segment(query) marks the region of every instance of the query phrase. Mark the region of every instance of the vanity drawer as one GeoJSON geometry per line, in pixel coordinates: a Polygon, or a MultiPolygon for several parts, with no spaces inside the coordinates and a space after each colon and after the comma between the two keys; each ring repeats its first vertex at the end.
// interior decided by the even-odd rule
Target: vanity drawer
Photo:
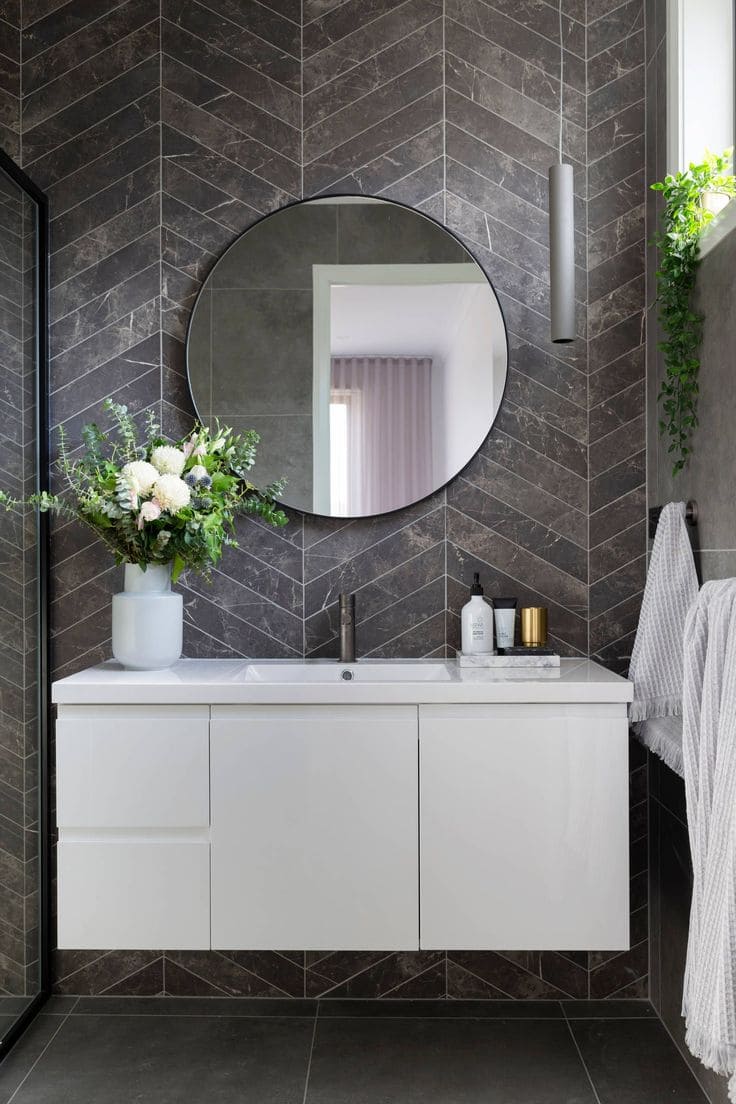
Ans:
{"type": "Polygon", "coordinates": [[[205,706],[106,706],[63,707],[56,725],[57,790],[57,821],[59,828],[188,828],[209,826],[209,708],[205,706]]]}
{"type": "Polygon", "coordinates": [[[59,948],[144,949],[165,947],[169,949],[208,949],[210,945],[209,844],[206,840],[151,839],[143,836],[139,839],[63,840],[58,845],[58,943],[59,948]]]}

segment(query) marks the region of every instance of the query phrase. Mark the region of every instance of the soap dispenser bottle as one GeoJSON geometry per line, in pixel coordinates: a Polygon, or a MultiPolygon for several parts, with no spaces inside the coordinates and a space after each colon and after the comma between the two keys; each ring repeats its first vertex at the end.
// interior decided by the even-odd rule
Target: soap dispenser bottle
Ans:
{"type": "Polygon", "coordinates": [[[473,583],[470,589],[470,599],[463,608],[461,614],[461,646],[463,654],[469,655],[476,654],[489,654],[493,652],[493,610],[483,597],[483,589],[480,583],[479,574],[475,572],[473,583]]]}

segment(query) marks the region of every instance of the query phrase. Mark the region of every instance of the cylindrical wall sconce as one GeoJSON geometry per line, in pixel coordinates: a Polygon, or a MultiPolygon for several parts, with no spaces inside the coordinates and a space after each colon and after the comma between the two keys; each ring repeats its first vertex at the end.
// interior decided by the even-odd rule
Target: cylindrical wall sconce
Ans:
{"type": "Polygon", "coordinates": [[[574,186],[572,165],[560,162],[551,166],[549,170],[549,219],[551,340],[556,343],[572,342],[576,336],[575,323],[575,252],[574,229],[574,186]]]}

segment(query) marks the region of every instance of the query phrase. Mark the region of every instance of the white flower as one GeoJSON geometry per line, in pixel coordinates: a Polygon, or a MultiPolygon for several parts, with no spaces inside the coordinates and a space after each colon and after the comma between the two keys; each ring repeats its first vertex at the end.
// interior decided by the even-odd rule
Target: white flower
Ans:
{"type": "Polygon", "coordinates": [[[207,448],[206,444],[200,442],[200,443],[196,445],[192,451],[192,455],[195,457],[201,457],[207,455],[207,448]]]}
{"type": "Polygon", "coordinates": [[[195,465],[190,470],[189,474],[198,482],[207,476],[208,474],[206,467],[202,465],[195,465]]]}
{"type": "Polygon", "coordinates": [[[191,496],[190,487],[178,476],[170,473],[161,475],[154,485],[153,490],[153,498],[163,511],[175,514],[180,510],[189,505],[191,496]]]}
{"type": "Polygon", "coordinates": [[[183,470],[186,459],[183,451],[172,446],[159,446],[152,451],[150,459],[152,464],[160,474],[170,474],[175,476],[179,476],[183,470]]]}
{"type": "Polygon", "coordinates": [[[212,443],[211,447],[213,452],[220,451],[224,446],[227,440],[223,437],[219,437],[212,443]]]}
{"type": "Polygon", "coordinates": [[[156,521],[160,516],[162,511],[160,505],[155,501],[147,501],[142,504],[138,517],[137,525],[140,531],[143,527],[145,522],[156,521]]]}
{"type": "Polygon", "coordinates": [[[191,455],[197,442],[196,434],[192,434],[183,444],[183,452],[186,460],[191,455]]]}
{"type": "Polygon", "coordinates": [[[126,464],[121,470],[121,474],[125,477],[126,481],[130,481],[130,485],[136,488],[139,495],[147,495],[150,491],[152,487],[159,475],[159,471],[152,464],[145,461],[134,461],[126,464]]]}

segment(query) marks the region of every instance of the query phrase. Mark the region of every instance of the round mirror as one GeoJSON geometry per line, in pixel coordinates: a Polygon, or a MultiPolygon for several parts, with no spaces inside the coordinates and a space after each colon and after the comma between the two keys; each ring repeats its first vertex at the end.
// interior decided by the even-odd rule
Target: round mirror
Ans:
{"type": "Polygon", "coordinates": [[[234,242],[212,269],[195,304],[187,341],[188,378],[199,419],[209,426],[216,418],[236,430],[255,429],[262,437],[252,477],[261,486],[284,476],[283,503],[306,512],[338,517],[358,517],[389,512],[418,501],[444,485],[468,463],[491,428],[501,401],[507,374],[507,340],[501,309],[488,279],[465,247],[438,222],[406,206],[385,200],[353,196],[302,201],[261,219],[234,242]]]}

